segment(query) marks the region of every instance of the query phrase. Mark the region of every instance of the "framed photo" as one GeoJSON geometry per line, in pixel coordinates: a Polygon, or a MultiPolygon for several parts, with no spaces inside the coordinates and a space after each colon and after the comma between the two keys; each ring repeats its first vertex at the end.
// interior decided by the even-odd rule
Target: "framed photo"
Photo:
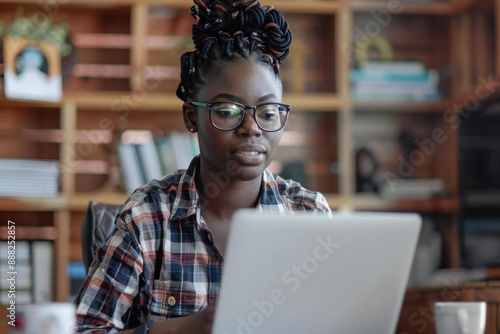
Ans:
{"type": "Polygon", "coordinates": [[[57,45],[46,41],[32,40],[11,36],[4,37],[4,89],[6,98],[20,100],[48,102],[60,102],[62,95],[61,57],[59,49],[57,45]]]}

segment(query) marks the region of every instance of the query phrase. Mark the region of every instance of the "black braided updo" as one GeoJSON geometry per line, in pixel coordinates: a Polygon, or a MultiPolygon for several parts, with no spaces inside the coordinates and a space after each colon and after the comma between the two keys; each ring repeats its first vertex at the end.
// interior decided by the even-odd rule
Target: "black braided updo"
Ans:
{"type": "Polygon", "coordinates": [[[287,57],[292,39],[292,35],[282,14],[277,10],[271,7],[261,7],[258,0],[194,0],[195,5],[191,8],[190,13],[197,21],[192,30],[195,47],[194,51],[184,53],[181,57],[181,81],[177,89],[176,93],[179,98],[186,102],[195,98],[199,90],[206,82],[206,77],[215,70],[229,62],[233,62],[243,59],[251,59],[261,61],[272,66],[276,75],[279,76],[279,64],[287,57]]]}

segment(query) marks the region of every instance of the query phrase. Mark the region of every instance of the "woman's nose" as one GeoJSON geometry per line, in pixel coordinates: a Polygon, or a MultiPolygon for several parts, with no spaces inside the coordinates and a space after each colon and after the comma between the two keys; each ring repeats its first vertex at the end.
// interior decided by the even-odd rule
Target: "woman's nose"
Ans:
{"type": "Polygon", "coordinates": [[[240,135],[245,135],[250,137],[253,136],[260,136],[262,133],[262,131],[257,124],[253,116],[252,117],[252,112],[251,110],[247,110],[247,112],[243,121],[239,128],[237,130],[240,135]]]}

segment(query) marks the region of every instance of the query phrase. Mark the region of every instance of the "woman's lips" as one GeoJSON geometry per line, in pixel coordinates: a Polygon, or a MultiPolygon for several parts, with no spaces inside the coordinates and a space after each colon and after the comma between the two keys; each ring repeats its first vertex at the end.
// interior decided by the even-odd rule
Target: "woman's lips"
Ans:
{"type": "Polygon", "coordinates": [[[265,148],[259,145],[244,145],[236,148],[231,151],[236,161],[242,164],[247,165],[257,165],[263,162],[265,157],[265,152],[266,152],[265,148]]]}

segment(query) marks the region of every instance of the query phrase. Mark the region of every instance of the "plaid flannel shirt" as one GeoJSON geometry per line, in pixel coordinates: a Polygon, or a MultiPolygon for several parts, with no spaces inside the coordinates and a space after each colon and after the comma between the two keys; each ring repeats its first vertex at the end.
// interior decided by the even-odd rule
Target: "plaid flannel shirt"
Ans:
{"type": "MultiPolygon", "coordinates": [[[[223,262],[223,258],[215,247],[208,227],[201,217],[200,202],[196,189],[194,175],[199,158],[195,157],[187,170],[178,171],[160,180],[154,180],[136,190],[121,208],[117,219],[114,233],[100,250],[75,301],[77,308],[76,333],[112,333],[123,330],[131,320],[141,323],[189,315],[195,313],[216,300],[219,294],[223,262]],[[136,314],[138,319],[130,319],[132,314],[136,314]],[[131,312],[134,307],[137,312],[131,312]]],[[[263,174],[260,198],[257,208],[262,212],[283,212],[310,210],[330,213],[329,207],[322,193],[307,191],[296,182],[279,178],[266,169],[263,174]]]]}

